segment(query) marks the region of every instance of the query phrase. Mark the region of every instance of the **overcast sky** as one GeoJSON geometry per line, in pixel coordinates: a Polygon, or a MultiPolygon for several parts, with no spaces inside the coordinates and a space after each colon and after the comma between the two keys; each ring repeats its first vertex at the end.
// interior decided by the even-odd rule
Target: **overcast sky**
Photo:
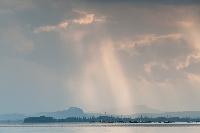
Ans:
{"type": "Polygon", "coordinates": [[[123,0],[108,0],[106,1],[100,0],[0,0],[0,7],[0,109],[0,113],[28,113],[61,110],[71,106],[78,106],[88,111],[99,112],[117,112],[126,113],[134,111],[134,105],[145,105],[159,110],[168,111],[200,110],[200,2],[197,0],[151,0],[123,0]]]}

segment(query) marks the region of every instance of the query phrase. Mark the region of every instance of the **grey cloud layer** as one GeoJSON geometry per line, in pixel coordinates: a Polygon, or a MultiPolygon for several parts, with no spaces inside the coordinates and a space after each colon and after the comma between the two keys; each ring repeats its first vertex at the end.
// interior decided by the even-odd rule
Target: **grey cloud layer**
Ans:
{"type": "Polygon", "coordinates": [[[124,1],[118,0],[109,0],[105,1],[97,0],[87,0],[85,1],[91,2],[106,3],[122,3],[126,2],[128,3],[143,4],[173,4],[178,5],[193,4],[200,4],[200,2],[197,0],[150,0],[152,1],[146,0],[122,0],[124,1]]]}

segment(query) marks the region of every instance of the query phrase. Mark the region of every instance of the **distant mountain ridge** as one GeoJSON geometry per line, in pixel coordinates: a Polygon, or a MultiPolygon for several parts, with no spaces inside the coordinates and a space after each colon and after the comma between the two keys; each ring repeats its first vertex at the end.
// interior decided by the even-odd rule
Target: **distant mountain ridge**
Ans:
{"type": "MultiPolygon", "coordinates": [[[[75,107],[74,107],[67,108],[69,109],[59,111],[51,112],[46,112],[29,115],[21,114],[8,114],[0,115],[0,122],[9,121],[23,121],[24,119],[24,118],[33,116],[36,117],[40,116],[53,117],[57,119],[62,119],[70,117],[93,117],[93,116],[97,117],[105,114],[98,113],[94,113],[84,112],[81,108],[75,107]]],[[[137,105],[135,108],[136,111],[131,115],[127,115],[125,116],[132,117],[138,117],[142,116],[153,117],[178,117],[183,118],[187,117],[194,118],[200,118],[200,111],[191,111],[173,112],[164,112],[142,105],[137,105]]],[[[113,115],[114,116],[123,116],[121,115],[111,114],[107,114],[107,116],[113,115]]]]}
{"type": "Polygon", "coordinates": [[[134,106],[134,113],[162,113],[162,111],[155,109],[152,108],[144,105],[138,105],[134,106]]]}
{"type": "Polygon", "coordinates": [[[80,108],[76,107],[71,107],[66,110],[53,112],[39,113],[35,116],[42,116],[53,117],[59,119],[70,117],[81,117],[85,116],[85,115],[84,111],[80,108]]]}

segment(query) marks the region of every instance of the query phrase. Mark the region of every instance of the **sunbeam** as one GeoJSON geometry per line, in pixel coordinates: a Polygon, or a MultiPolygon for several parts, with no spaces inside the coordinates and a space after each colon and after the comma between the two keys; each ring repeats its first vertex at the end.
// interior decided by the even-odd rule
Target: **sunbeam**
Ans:
{"type": "Polygon", "coordinates": [[[107,74],[108,81],[110,85],[111,95],[114,97],[118,111],[122,113],[127,113],[131,111],[132,110],[131,106],[132,104],[130,92],[130,88],[126,78],[123,72],[123,69],[120,63],[119,62],[115,52],[115,50],[113,47],[113,42],[109,40],[107,40],[102,43],[101,52],[101,56],[102,64],[105,70],[106,76],[107,74]],[[129,110],[126,109],[129,108],[129,110]]]}

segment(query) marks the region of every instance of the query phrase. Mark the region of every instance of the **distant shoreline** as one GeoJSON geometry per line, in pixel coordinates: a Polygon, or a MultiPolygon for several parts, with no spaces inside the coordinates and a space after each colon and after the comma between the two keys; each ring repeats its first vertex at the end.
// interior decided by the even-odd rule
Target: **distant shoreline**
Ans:
{"type": "Polygon", "coordinates": [[[119,123],[126,124],[124,123],[131,124],[156,124],[154,123],[162,124],[179,123],[188,123],[186,124],[194,123],[198,123],[200,122],[200,118],[192,119],[194,118],[188,118],[170,117],[155,117],[157,118],[145,117],[141,116],[136,118],[125,117],[121,117],[107,116],[103,115],[105,116],[92,117],[86,118],[88,117],[70,117],[62,119],[56,119],[52,117],[41,116],[37,117],[29,117],[25,118],[23,122],[27,124],[32,123],[32,124],[43,123],[43,124],[48,123],[103,123],[107,124],[112,123],[110,124],[119,123]]]}

